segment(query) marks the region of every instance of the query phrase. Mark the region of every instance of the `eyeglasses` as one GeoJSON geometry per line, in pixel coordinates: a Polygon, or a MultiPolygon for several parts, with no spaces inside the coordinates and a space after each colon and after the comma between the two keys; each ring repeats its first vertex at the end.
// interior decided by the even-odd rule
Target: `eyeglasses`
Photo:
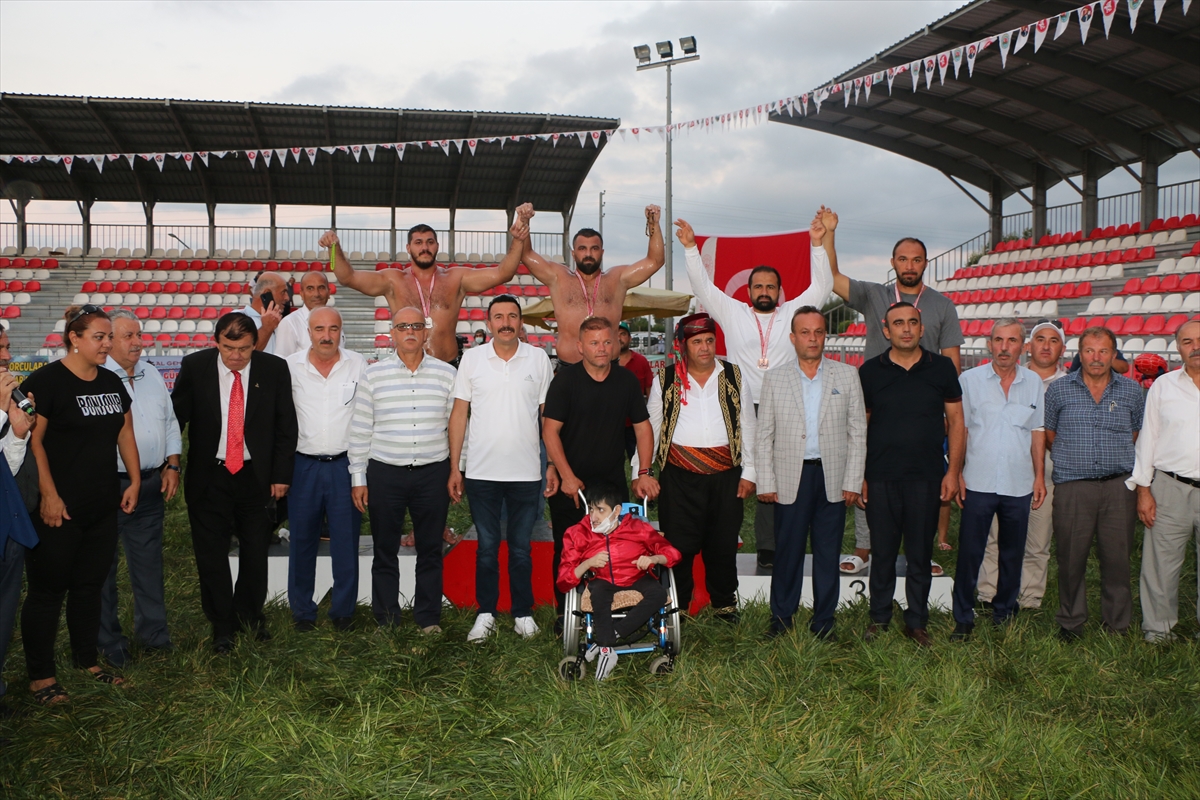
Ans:
{"type": "Polygon", "coordinates": [[[393,329],[403,331],[410,330],[415,332],[419,332],[426,329],[426,324],[423,322],[416,322],[408,323],[402,322],[395,325],[393,329]]]}
{"type": "Polygon", "coordinates": [[[68,323],[72,323],[83,316],[99,313],[105,313],[102,307],[92,304],[87,304],[82,306],[72,315],[68,321],[68,323]]]}
{"type": "Polygon", "coordinates": [[[145,376],[146,372],[138,372],[133,375],[121,375],[121,380],[127,382],[132,383],[136,381],[140,380],[145,376]]]}

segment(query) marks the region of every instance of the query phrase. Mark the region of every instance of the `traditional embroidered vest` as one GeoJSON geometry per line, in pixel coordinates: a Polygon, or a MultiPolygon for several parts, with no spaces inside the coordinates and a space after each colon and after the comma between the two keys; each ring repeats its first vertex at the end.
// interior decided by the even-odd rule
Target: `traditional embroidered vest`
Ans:
{"type": "MultiPolygon", "coordinates": [[[[742,444],[740,417],[743,412],[741,406],[741,372],[737,365],[723,361],[717,361],[722,368],[716,371],[718,385],[717,392],[729,442],[730,454],[734,466],[741,466],[742,444]]],[[[660,470],[666,465],[672,440],[682,405],[679,385],[673,360],[658,367],[658,377],[662,391],[662,422],[656,453],[655,462],[660,470]]]]}

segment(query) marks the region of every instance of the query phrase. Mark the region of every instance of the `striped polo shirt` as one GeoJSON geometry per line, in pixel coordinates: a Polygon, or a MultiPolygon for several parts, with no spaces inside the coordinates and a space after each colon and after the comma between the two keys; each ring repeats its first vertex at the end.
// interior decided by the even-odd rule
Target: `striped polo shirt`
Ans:
{"type": "Polygon", "coordinates": [[[453,389],[456,373],[454,367],[425,353],[415,372],[411,371],[394,355],[368,366],[357,390],[350,437],[349,460],[353,486],[365,486],[367,463],[372,460],[395,466],[419,466],[445,460],[449,457],[448,420],[454,401],[453,389]]]}

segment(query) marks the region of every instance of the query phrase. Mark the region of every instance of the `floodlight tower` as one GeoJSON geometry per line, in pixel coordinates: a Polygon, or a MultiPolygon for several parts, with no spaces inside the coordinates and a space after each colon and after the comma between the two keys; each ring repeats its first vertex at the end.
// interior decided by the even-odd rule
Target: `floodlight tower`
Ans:
{"type": "Polygon", "coordinates": [[[665,197],[662,222],[664,229],[665,265],[665,283],[668,290],[673,290],[673,246],[670,233],[673,221],[672,210],[672,137],[670,129],[672,117],[672,69],[674,65],[699,60],[696,38],[692,36],[680,37],[679,42],[683,55],[675,58],[672,41],[656,42],[656,48],[660,61],[652,63],[650,46],[646,45],[634,46],[634,52],[638,62],[637,70],[641,71],[666,66],[666,117],[667,131],[665,136],[666,154],[665,197]]]}

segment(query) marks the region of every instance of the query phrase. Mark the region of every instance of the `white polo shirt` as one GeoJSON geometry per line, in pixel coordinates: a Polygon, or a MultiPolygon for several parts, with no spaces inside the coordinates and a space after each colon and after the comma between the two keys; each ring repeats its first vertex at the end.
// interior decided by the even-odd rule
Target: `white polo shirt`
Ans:
{"type": "Polygon", "coordinates": [[[544,351],[522,342],[508,362],[497,356],[493,342],[464,351],[454,386],[454,397],[471,403],[466,443],[466,478],[504,482],[541,481],[539,407],[544,403],[553,374],[550,362],[544,351]]]}

